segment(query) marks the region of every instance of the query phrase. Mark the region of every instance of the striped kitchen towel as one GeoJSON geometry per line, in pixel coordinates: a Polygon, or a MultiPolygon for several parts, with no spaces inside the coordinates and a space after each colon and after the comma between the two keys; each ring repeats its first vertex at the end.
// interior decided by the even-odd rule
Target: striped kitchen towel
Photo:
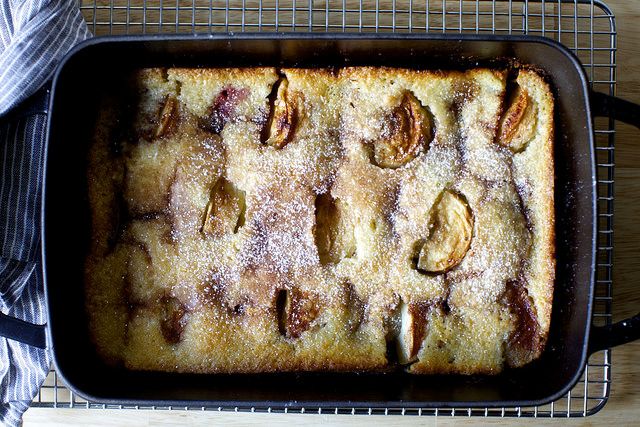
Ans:
{"type": "MultiPolygon", "coordinates": [[[[46,105],[46,91],[39,90],[50,78],[58,61],[73,46],[90,35],[75,0],[0,0],[0,309],[2,313],[34,323],[42,324],[46,322],[40,261],[40,231],[39,226],[43,149],[46,121],[45,111],[42,107],[46,105]]],[[[0,337],[0,425],[19,425],[22,414],[35,396],[49,369],[50,362],[48,352],[0,337]]]]}

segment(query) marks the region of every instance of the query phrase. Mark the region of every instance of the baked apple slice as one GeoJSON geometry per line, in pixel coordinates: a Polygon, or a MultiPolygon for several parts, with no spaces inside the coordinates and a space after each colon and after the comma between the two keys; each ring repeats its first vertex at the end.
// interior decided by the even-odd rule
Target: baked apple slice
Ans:
{"type": "Polygon", "coordinates": [[[167,95],[160,110],[159,115],[159,122],[154,135],[156,139],[170,133],[174,129],[177,120],[178,108],[178,102],[176,98],[172,96],[167,95]]]}
{"type": "Polygon", "coordinates": [[[205,236],[219,236],[229,233],[236,233],[240,227],[244,224],[245,200],[244,192],[239,190],[230,182],[223,177],[220,177],[212,188],[210,198],[206,208],[201,231],[205,236]]]}
{"type": "Polygon", "coordinates": [[[290,290],[279,290],[276,296],[276,309],[278,316],[278,326],[280,333],[286,337],[295,339],[300,337],[304,332],[310,329],[313,323],[319,316],[321,307],[319,298],[316,295],[294,288],[290,290]]]}
{"type": "Polygon", "coordinates": [[[467,204],[460,195],[449,191],[445,191],[436,205],[432,217],[432,226],[430,235],[421,248],[418,258],[417,266],[419,270],[431,273],[441,273],[451,269],[460,263],[468,251],[471,244],[474,222],[473,216],[467,204]]]}
{"type": "Polygon", "coordinates": [[[397,168],[406,164],[417,156],[428,144],[432,136],[432,121],[429,112],[411,92],[407,91],[403,95],[399,106],[394,109],[389,119],[388,131],[379,139],[373,143],[372,159],[375,164],[383,168],[397,168]]]}
{"type": "Polygon", "coordinates": [[[316,215],[316,223],[314,227],[314,235],[320,261],[323,266],[330,263],[336,264],[345,258],[350,258],[354,256],[356,252],[356,243],[354,233],[355,225],[347,212],[348,206],[339,199],[332,198],[330,194],[326,193],[318,196],[315,203],[316,215]]]}
{"type": "Polygon", "coordinates": [[[161,331],[166,341],[170,344],[178,344],[182,339],[182,335],[187,322],[187,308],[177,298],[165,295],[160,300],[160,305],[162,310],[160,322],[161,331]]]}
{"type": "Polygon", "coordinates": [[[351,283],[347,281],[344,286],[344,294],[345,324],[351,334],[355,333],[361,326],[365,319],[366,303],[358,295],[355,288],[351,283]]]}
{"type": "Polygon", "coordinates": [[[424,340],[426,332],[426,313],[430,307],[423,303],[406,303],[401,300],[399,309],[400,313],[400,331],[397,340],[397,351],[399,363],[405,365],[416,361],[418,353],[424,340]]]}
{"type": "Polygon", "coordinates": [[[271,113],[262,138],[264,143],[278,149],[285,147],[293,138],[299,115],[298,97],[289,91],[289,84],[287,78],[281,78],[277,83],[277,93],[271,109],[271,113]]]}
{"type": "Polygon", "coordinates": [[[517,86],[511,97],[510,104],[500,120],[497,136],[497,143],[507,148],[516,153],[523,151],[534,136],[535,134],[537,120],[536,107],[528,93],[523,87],[517,86]]]}

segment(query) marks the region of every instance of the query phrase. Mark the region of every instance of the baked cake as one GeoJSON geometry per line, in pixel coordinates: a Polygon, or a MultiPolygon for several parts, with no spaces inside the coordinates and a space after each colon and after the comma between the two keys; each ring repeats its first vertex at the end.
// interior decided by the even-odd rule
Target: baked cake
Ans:
{"type": "Polygon", "coordinates": [[[273,68],[217,69],[143,69],[132,76],[132,99],[105,102],[89,154],[88,183],[93,235],[86,264],[86,304],[97,352],[107,361],[130,369],[206,373],[293,371],[383,371],[403,369],[411,373],[492,373],[526,364],[540,356],[548,336],[554,279],[553,96],[541,75],[529,69],[473,69],[466,71],[432,71],[366,67],[332,69],[277,69],[273,68]]]}

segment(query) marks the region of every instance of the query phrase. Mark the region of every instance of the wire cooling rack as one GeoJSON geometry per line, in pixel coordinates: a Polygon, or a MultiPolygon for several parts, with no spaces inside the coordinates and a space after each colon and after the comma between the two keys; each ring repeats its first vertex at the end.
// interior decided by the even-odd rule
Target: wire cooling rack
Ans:
{"type": "MultiPolygon", "coordinates": [[[[91,31],[96,35],[246,31],[269,32],[277,31],[348,32],[431,32],[540,35],[560,41],[575,52],[581,60],[595,90],[614,95],[616,87],[616,39],[615,18],[607,5],[598,0],[557,0],[553,1],[501,0],[488,1],[474,0],[204,0],[83,0],[81,9],[91,31]]],[[[527,417],[580,417],[594,414],[604,406],[608,399],[611,383],[611,351],[606,349],[591,356],[580,381],[567,395],[550,404],[538,407],[441,409],[413,408],[366,409],[354,408],[304,408],[295,412],[350,414],[376,414],[527,417]]],[[[593,324],[600,326],[611,323],[614,178],[614,123],[612,118],[599,118],[595,122],[599,200],[598,261],[593,324]]],[[[233,407],[132,407],[91,403],[73,395],[52,369],[32,406],[36,407],[71,408],[105,408],[239,411],[233,407]]],[[[251,408],[253,412],[293,412],[283,408],[251,408]]]]}

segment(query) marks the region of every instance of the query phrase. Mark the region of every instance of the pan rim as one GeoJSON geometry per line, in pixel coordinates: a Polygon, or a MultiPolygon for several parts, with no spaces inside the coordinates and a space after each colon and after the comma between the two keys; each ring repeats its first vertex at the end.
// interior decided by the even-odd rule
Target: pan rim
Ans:
{"type": "MultiPolygon", "coordinates": [[[[572,72],[576,73],[581,83],[581,91],[584,95],[586,116],[585,123],[589,135],[588,148],[593,196],[591,203],[592,225],[590,263],[589,297],[586,312],[588,319],[592,317],[597,249],[597,197],[598,193],[593,130],[588,79],[580,62],[573,52],[557,41],[545,37],[528,35],[448,34],[323,33],[232,33],[209,34],[170,34],[105,36],[88,39],[76,46],[61,60],[54,74],[50,97],[49,111],[53,111],[56,91],[60,77],[70,59],[86,49],[103,44],[127,44],[132,42],[191,41],[224,40],[324,40],[334,42],[344,40],[378,41],[389,40],[433,40],[475,42],[492,41],[539,43],[560,51],[573,65],[572,72]]],[[[501,407],[538,406],[557,400],[566,394],[579,380],[585,368],[588,357],[588,347],[592,322],[587,320],[584,327],[585,335],[581,350],[579,368],[564,387],[547,397],[535,400],[493,401],[357,401],[353,400],[347,401],[261,401],[260,405],[253,405],[248,401],[181,400],[105,399],[84,392],[69,381],[60,366],[53,342],[51,330],[52,318],[49,305],[51,300],[47,277],[46,236],[46,190],[49,141],[51,135],[52,113],[47,118],[47,129],[44,150],[44,166],[42,178],[41,239],[42,269],[47,310],[47,345],[51,350],[52,360],[57,372],[71,391],[90,401],[103,404],[148,405],[152,402],[166,402],[168,406],[214,406],[248,408],[255,407],[272,407],[295,408],[308,406],[317,408],[346,406],[357,408],[420,407],[424,408],[445,407],[457,408],[480,407],[494,408],[501,407]]]]}

